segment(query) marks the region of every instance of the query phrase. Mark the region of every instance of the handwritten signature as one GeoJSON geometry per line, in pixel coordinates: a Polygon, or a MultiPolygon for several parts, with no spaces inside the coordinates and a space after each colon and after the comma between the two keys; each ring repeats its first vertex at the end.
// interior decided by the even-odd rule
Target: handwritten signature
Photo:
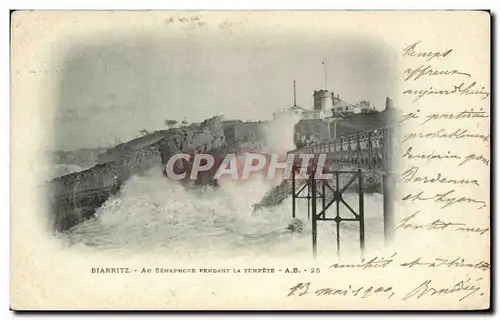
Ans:
{"type": "MultiPolygon", "coordinates": [[[[448,295],[456,293],[466,294],[459,297],[458,301],[463,301],[477,292],[482,288],[471,282],[471,277],[466,280],[461,280],[451,286],[437,287],[433,285],[433,280],[426,280],[420,284],[415,288],[405,295],[403,296],[402,300],[412,299],[410,298],[419,299],[428,296],[437,296],[448,295]]],[[[482,278],[478,278],[476,281],[482,280],[482,278]]],[[[482,292],[480,295],[484,295],[482,292]]]]}

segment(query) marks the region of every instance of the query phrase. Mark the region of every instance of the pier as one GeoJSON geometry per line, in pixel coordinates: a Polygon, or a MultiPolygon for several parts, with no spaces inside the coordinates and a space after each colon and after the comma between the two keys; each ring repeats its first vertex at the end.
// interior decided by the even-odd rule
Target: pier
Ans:
{"type": "Polygon", "coordinates": [[[391,244],[394,234],[394,205],[395,177],[393,159],[396,129],[393,125],[365,132],[358,133],[325,142],[308,145],[288,152],[295,155],[309,154],[314,155],[312,162],[314,167],[312,172],[293,170],[291,179],[285,179],[276,187],[269,191],[259,204],[254,205],[255,209],[276,205],[289,198],[292,202],[291,218],[306,218],[305,212],[298,212],[297,201],[307,201],[307,218],[312,224],[312,250],[315,258],[317,254],[317,244],[318,221],[324,221],[336,224],[336,244],[337,252],[341,251],[341,244],[340,225],[346,221],[353,221],[359,223],[359,240],[361,252],[365,251],[365,242],[364,195],[367,189],[376,190],[382,193],[384,198],[383,204],[384,237],[386,246],[391,244]],[[347,192],[356,194],[358,199],[358,207],[355,211],[342,197],[347,192]],[[318,179],[315,173],[320,170],[334,178],[331,179],[318,179]],[[343,205],[352,215],[348,218],[340,216],[340,209],[343,205]],[[317,160],[322,154],[326,158],[325,165],[319,164],[317,160]]]}

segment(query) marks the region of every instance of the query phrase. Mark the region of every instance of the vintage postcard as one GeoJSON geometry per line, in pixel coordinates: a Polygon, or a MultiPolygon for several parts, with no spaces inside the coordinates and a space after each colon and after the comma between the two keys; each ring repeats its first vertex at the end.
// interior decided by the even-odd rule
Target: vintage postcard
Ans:
{"type": "Polygon", "coordinates": [[[11,308],[18,310],[481,310],[490,308],[490,13],[483,11],[17,11],[11,18],[11,308]]]}

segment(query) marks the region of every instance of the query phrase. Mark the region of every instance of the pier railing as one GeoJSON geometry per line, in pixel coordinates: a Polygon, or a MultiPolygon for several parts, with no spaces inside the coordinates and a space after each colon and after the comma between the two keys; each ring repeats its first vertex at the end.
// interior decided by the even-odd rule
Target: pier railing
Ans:
{"type": "Polygon", "coordinates": [[[339,164],[349,165],[356,168],[369,169],[389,170],[392,150],[390,146],[393,145],[394,135],[393,126],[388,126],[366,132],[353,134],[330,141],[314,143],[288,152],[288,154],[327,154],[327,162],[333,164],[339,164]]]}
{"type": "Polygon", "coordinates": [[[296,218],[296,199],[302,198],[307,199],[308,211],[308,218],[312,216],[312,227],[313,255],[316,256],[317,236],[317,221],[328,221],[335,222],[337,226],[337,253],[340,249],[340,223],[344,221],[359,221],[360,243],[361,250],[363,253],[365,240],[364,233],[364,171],[377,171],[382,177],[384,234],[386,245],[390,244],[394,235],[394,206],[395,174],[393,168],[393,155],[395,151],[395,139],[394,126],[377,128],[368,132],[357,133],[329,141],[312,144],[288,152],[288,154],[313,154],[317,157],[321,154],[326,154],[326,162],[329,168],[329,172],[335,175],[333,181],[317,179],[313,171],[305,186],[299,186],[295,181],[295,176],[292,175],[292,218],[296,218]],[[356,179],[358,181],[357,190],[359,201],[359,207],[357,211],[352,209],[348,203],[341,196],[356,179]],[[342,165],[356,170],[351,171],[351,179],[342,185],[340,183],[340,173],[350,173],[343,170],[342,165]],[[341,203],[351,211],[354,216],[350,218],[341,218],[339,208],[341,203]],[[328,209],[335,211],[332,218],[325,215],[328,209]],[[318,209],[317,200],[321,200],[322,208],[318,209]],[[331,196],[327,198],[327,189],[330,190],[331,196]]]}

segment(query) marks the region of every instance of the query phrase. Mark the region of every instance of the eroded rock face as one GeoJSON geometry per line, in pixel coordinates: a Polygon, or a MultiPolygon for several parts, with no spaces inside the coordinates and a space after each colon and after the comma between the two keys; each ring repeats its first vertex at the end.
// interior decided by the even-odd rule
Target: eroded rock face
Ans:
{"type": "Polygon", "coordinates": [[[251,149],[255,149],[260,148],[265,139],[263,127],[265,126],[266,122],[254,122],[232,121],[223,122],[223,128],[226,141],[228,146],[232,152],[239,153],[245,150],[251,149]]]}
{"type": "MultiPolygon", "coordinates": [[[[194,151],[207,151],[220,148],[225,146],[225,139],[220,118],[217,117],[203,121],[200,125],[161,131],[119,145],[101,154],[97,160],[98,164],[90,169],[63,176],[51,181],[49,187],[49,192],[53,215],[52,220],[54,229],[61,231],[66,230],[88,218],[92,217],[95,212],[109,197],[117,192],[123,183],[133,175],[140,174],[155,166],[166,163],[171,155],[181,152],[188,153],[194,151]]],[[[210,179],[200,180],[200,184],[213,184],[210,179]]]]}
{"type": "Polygon", "coordinates": [[[125,181],[133,175],[137,174],[141,174],[151,168],[161,163],[161,154],[159,150],[156,146],[151,146],[146,148],[127,154],[121,157],[115,162],[120,171],[120,181],[125,181]]]}
{"type": "Polygon", "coordinates": [[[224,132],[221,121],[219,117],[214,118],[203,121],[198,128],[186,127],[170,130],[163,140],[158,143],[159,148],[162,156],[162,163],[166,164],[172,155],[179,153],[186,153],[191,154],[197,152],[206,152],[211,150],[226,147],[226,142],[224,132]]]}
{"type": "Polygon", "coordinates": [[[90,169],[74,173],[52,180],[48,188],[52,213],[51,222],[53,229],[60,231],[66,230],[88,218],[92,217],[96,209],[105,202],[108,197],[119,190],[121,183],[120,176],[122,171],[114,161],[109,163],[97,165],[90,169]]]}
{"type": "Polygon", "coordinates": [[[103,164],[114,161],[119,161],[119,159],[125,157],[130,156],[133,154],[151,146],[155,146],[157,143],[163,139],[165,135],[168,135],[168,130],[158,131],[146,136],[134,139],[128,142],[119,144],[114,147],[109,149],[102,153],[97,157],[97,164],[103,164]]]}

